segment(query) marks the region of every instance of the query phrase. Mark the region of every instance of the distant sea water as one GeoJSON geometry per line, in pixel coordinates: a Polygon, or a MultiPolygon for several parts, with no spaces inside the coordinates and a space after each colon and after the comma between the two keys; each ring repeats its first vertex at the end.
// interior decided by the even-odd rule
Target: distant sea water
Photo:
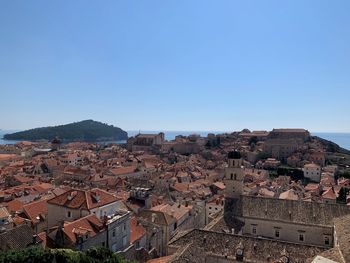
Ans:
{"type": "Polygon", "coordinates": [[[17,132],[13,130],[0,130],[0,145],[9,144],[14,144],[18,141],[10,140],[5,140],[3,139],[3,135],[10,133],[17,132]]]}
{"type": "Polygon", "coordinates": [[[341,147],[345,149],[350,150],[350,133],[327,133],[317,132],[311,134],[333,142],[337,144],[341,147]]]}
{"type": "MultiPolygon", "coordinates": [[[[210,133],[219,134],[225,132],[221,131],[138,131],[132,130],[134,131],[127,131],[129,137],[136,136],[139,132],[144,133],[155,133],[164,132],[166,140],[173,140],[178,135],[182,135],[187,136],[193,134],[197,134],[201,136],[206,136],[210,133]]],[[[333,142],[346,149],[350,150],[350,133],[330,133],[316,132],[311,134],[320,137],[333,142]]],[[[9,133],[15,132],[16,131],[0,130],[0,144],[13,144],[18,141],[2,140],[4,134],[9,133]]],[[[107,142],[101,142],[104,143],[125,143],[125,141],[109,141],[107,142]]]]}
{"type": "MultiPolygon", "coordinates": [[[[197,134],[201,136],[206,136],[210,133],[218,134],[221,133],[225,133],[221,131],[141,131],[143,130],[139,131],[131,130],[133,131],[127,131],[128,135],[128,137],[131,137],[136,135],[140,133],[149,134],[157,134],[161,132],[165,133],[165,140],[174,140],[176,136],[181,135],[188,136],[193,134],[197,134]]],[[[0,145],[3,144],[14,144],[18,142],[19,141],[13,140],[5,140],[3,139],[3,135],[10,133],[17,132],[15,131],[0,130],[0,145]]],[[[102,141],[101,143],[105,144],[110,143],[124,143],[127,141],[102,141]]]]}

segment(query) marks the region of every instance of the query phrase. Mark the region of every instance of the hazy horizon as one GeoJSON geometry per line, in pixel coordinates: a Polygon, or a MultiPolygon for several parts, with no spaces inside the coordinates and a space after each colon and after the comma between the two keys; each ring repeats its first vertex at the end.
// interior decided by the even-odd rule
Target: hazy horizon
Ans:
{"type": "MultiPolygon", "coordinates": [[[[144,129],[124,129],[120,127],[113,125],[114,126],[122,129],[126,131],[127,132],[132,132],[134,133],[139,132],[143,133],[150,132],[173,132],[171,133],[178,132],[183,132],[187,133],[192,132],[198,132],[203,133],[207,132],[214,133],[223,133],[238,132],[243,130],[244,129],[248,129],[251,131],[259,131],[257,130],[264,131],[270,131],[275,128],[304,128],[302,127],[275,127],[271,129],[251,129],[248,127],[246,127],[240,130],[233,129],[229,130],[199,130],[201,129],[195,130],[175,130],[155,129],[150,129],[152,130],[144,129]]],[[[11,133],[28,130],[32,129],[46,127],[50,127],[48,126],[42,126],[40,127],[36,127],[25,129],[5,129],[0,127],[1,134],[4,134],[4,132],[11,132],[11,133]]],[[[318,133],[322,134],[323,133],[344,134],[350,134],[350,132],[328,131],[313,131],[309,130],[310,133],[318,133]]],[[[106,123],[109,124],[111,123],[106,123]]]]}
{"type": "MultiPolygon", "coordinates": [[[[312,135],[318,136],[325,139],[332,141],[336,143],[340,146],[346,149],[350,150],[350,133],[340,133],[334,132],[336,133],[326,132],[316,132],[310,131],[312,135]]],[[[174,140],[176,135],[183,135],[187,136],[191,134],[198,134],[202,136],[207,136],[208,133],[216,133],[214,134],[229,132],[233,132],[231,131],[181,131],[151,130],[153,131],[147,130],[141,130],[141,132],[146,133],[164,132],[165,134],[165,138],[168,140],[174,140]]],[[[9,132],[3,131],[5,130],[0,130],[0,145],[12,142],[12,143],[17,142],[16,140],[10,141],[4,140],[3,141],[2,136],[9,132]]],[[[128,132],[128,137],[131,137],[136,135],[139,131],[140,130],[126,130],[127,134],[128,132]]],[[[15,132],[13,129],[10,133],[15,132]]]]}

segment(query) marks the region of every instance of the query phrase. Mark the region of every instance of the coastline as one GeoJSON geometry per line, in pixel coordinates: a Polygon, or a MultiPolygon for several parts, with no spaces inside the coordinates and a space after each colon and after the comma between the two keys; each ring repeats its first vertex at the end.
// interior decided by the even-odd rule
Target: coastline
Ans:
{"type": "MultiPolygon", "coordinates": [[[[333,142],[337,144],[341,147],[345,149],[350,150],[350,133],[340,133],[316,132],[312,132],[311,134],[333,142]]],[[[187,136],[193,134],[198,134],[202,136],[206,136],[210,133],[218,134],[221,133],[226,133],[223,131],[141,131],[143,133],[155,133],[164,132],[166,140],[174,140],[177,135],[182,135],[187,136]]],[[[3,139],[3,135],[10,132],[16,132],[14,131],[0,130],[0,145],[10,144],[14,144],[20,141],[15,140],[7,140],[3,139]]],[[[121,144],[126,143],[126,140],[103,140],[99,141],[96,141],[96,143],[104,144],[113,143],[121,144]]],[[[127,131],[129,137],[137,135],[140,131],[131,130],[132,131],[127,131]]]]}

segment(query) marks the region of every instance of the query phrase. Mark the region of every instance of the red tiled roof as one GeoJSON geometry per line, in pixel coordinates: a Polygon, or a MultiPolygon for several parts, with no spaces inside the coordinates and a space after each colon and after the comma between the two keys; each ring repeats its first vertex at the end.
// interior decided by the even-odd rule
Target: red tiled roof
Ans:
{"type": "Polygon", "coordinates": [[[155,224],[166,225],[168,226],[177,221],[176,220],[173,216],[172,216],[160,211],[144,210],[140,212],[139,216],[151,222],[153,222],[153,219],[155,224]]]}
{"type": "Polygon", "coordinates": [[[151,208],[151,211],[158,211],[163,212],[179,220],[184,216],[191,211],[192,207],[193,206],[187,206],[181,205],[174,203],[173,205],[167,204],[162,204],[151,208]]]}
{"type": "Polygon", "coordinates": [[[305,186],[305,190],[308,191],[312,191],[319,190],[320,185],[316,183],[309,183],[305,186]]]}
{"type": "Polygon", "coordinates": [[[214,183],[213,184],[213,185],[222,190],[225,189],[225,186],[223,182],[216,182],[214,183]]]}
{"type": "Polygon", "coordinates": [[[37,185],[34,186],[36,187],[40,187],[42,189],[49,190],[54,188],[54,186],[50,183],[41,183],[37,185]]]}
{"type": "Polygon", "coordinates": [[[75,221],[67,223],[64,224],[64,232],[72,243],[76,243],[77,238],[76,240],[78,234],[84,235],[88,233],[90,237],[93,237],[97,235],[103,227],[103,223],[97,218],[95,214],[91,214],[87,216],[79,219],[75,221]]]}
{"type": "Polygon", "coordinates": [[[18,182],[22,183],[26,183],[36,180],[35,178],[31,178],[26,176],[19,175],[15,175],[14,177],[18,182]]]}
{"type": "Polygon", "coordinates": [[[110,171],[115,175],[121,175],[125,174],[134,173],[136,171],[137,167],[138,166],[133,165],[131,166],[123,166],[111,169],[110,171]]]}
{"type": "Polygon", "coordinates": [[[137,219],[135,216],[131,218],[131,231],[130,242],[133,243],[138,240],[147,233],[144,227],[140,224],[138,224],[137,219]]]}
{"type": "Polygon", "coordinates": [[[17,215],[14,217],[13,216],[13,221],[16,226],[21,225],[27,220],[29,219],[26,219],[17,215]]]}
{"type": "Polygon", "coordinates": [[[69,174],[84,175],[89,175],[90,173],[90,171],[86,169],[82,169],[81,167],[70,166],[66,166],[68,167],[65,167],[64,172],[65,174],[69,174]]]}
{"type": "Polygon", "coordinates": [[[10,214],[6,208],[7,207],[0,207],[0,218],[5,218],[6,216],[6,218],[10,216],[10,214]]]}
{"type": "Polygon", "coordinates": [[[41,201],[36,201],[25,205],[23,206],[23,210],[26,216],[30,219],[33,224],[40,222],[40,218],[41,216],[43,218],[47,216],[48,212],[47,200],[39,200],[41,201]]]}
{"type": "Polygon", "coordinates": [[[307,168],[320,168],[320,166],[314,163],[308,163],[310,164],[305,164],[304,167],[307,168]]]}
{"type": "Polygon", "coordinates": [[[58,196],[68,191],[70,189],[68,188],[55,188],[54,190],[53,188],[51,192],[56,196],[58,196]]]}
{"type": "Polygon", "coordinates": [[[24,206],[23,202],[20,201],[16,199],[15,199],[13,200],[12,200],[5,205],[10,213],[14,213],[18,211],[21,211],[23,208],[23,204],[24,206]]]}
{"type": "Polygon", "coordinates": [[[118,201],[118,199],[109,193],[104,191],[100,189],[94,189],[86,191],[72,189],[64,193],[49,200],[48,199],[48,203],[67,207],[75,209],[81,208],[86,209],[91,209],[109,204],[118,201]]]}
{"type": "Polygon", "coordinates": [[[14,154],[0,154],[0,160],[5,160],[18,157],[18,155],[14,154]]]}
{"type": "Polygon", "coordinates": [[[331,187],[322,194],[322,197],[326,199],[336,200],[337,195],[336,197],[336,195],[333,187],[331,187]]]}

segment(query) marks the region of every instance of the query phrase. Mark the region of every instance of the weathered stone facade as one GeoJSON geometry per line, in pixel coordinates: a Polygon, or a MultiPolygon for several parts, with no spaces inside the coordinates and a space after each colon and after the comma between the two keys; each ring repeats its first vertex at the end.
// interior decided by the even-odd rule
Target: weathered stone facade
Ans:
{"type": "Polygon", "coordinates": [[[130,245],[130,225],[131,213],[127,211],[120,211],[120,212],[116,214],[111,218],[106,221],[107,235],[107,247],[113,251],[114,252],[118,251],[122,251],[129,247],[130,245]]]}

